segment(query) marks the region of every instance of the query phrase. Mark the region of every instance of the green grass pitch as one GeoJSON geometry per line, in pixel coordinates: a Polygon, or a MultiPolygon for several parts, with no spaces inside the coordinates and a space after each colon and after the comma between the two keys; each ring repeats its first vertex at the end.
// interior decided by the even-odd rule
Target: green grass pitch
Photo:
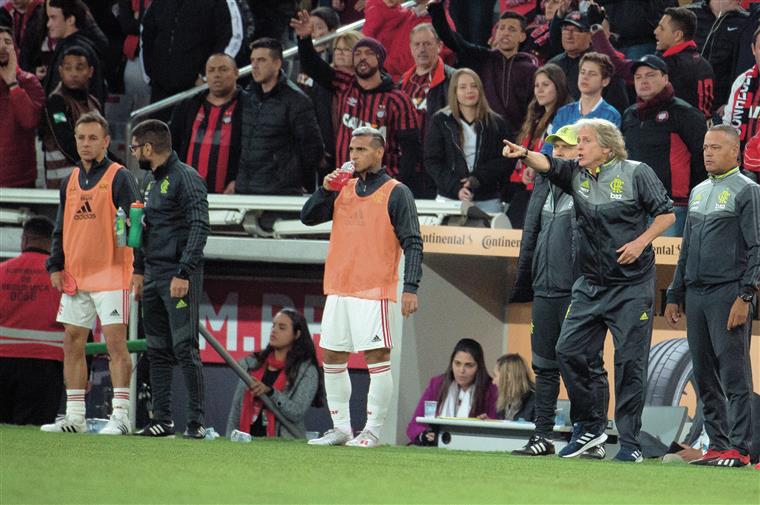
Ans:
{"type": "Polygon", "coordinates": [[[564,460],[557,458],[522,458],[499,453],[455,452],[432,448],[387,447],[373,449],[334,447],[313,447],[299,441],[257,440],[245,445],[224,440],[146,439],[135,437],[40,433],[37,428],[0,425],[0,504],[31,503],[77,504],[284,503],[600,503],[760,504],[760,471],[749,468],[737,469],[706,468],[649,461],[639,466],[608,461],[564,460]]]}

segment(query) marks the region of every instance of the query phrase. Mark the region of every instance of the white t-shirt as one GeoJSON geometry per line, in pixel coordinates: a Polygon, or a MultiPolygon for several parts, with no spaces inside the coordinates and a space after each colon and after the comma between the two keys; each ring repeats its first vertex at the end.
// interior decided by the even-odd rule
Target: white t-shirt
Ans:
{"type": "Polygon", "coordinates": [[[477,134],[474,124],[469,124],[463,120],[460,120],[460,124],[462,128],[463,137],[462,148],[469,172],[472,173],[475,167],[474,167],[477,149],[477,134]]]}

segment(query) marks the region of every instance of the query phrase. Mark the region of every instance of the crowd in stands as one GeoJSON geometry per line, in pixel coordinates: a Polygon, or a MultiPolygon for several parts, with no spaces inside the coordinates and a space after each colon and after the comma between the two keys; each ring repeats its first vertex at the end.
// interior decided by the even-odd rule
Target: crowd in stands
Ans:
{"type": "MultiPolygon", "coordinates": [[[[489,214],[506,213],[513,227],[531,229],[529,205],[542,205],[549,190],[526,161],[529,150],[555,156],[550,163],[571,165],[565,149],[580,141],[566,129],[580,120],[605,119],[622,132],[621,159],[648,164],[674,204],[675,223],[665,234],[680,236],[685,226],[690,194],[707,176],[702,146],[709,127],[722,123],[736,130],[741,142],[739,167],[754,182],[760,172],[760,3],[736,0],[702,0],[689,4],[668,0],[467,0],[417,0],[411,8],[396,0],[0,0],[0,187],[32,188],[39,181],[65,195],[68,177],[81,161],[73,131],[79,119],[94,111],[103,114],[110,95],[123,95],[134,110],[206,83],[207,89],[155,114],[170,123],[172,146],[151,159],[145,142],[129,146],[141,164],[186,163],[204,179],[209,194],[303,195],[315,192],[325,176],[348,161],[353,131],[366,126],[378,130],[384,138],[383,165],[388,175],[404,183],[417,199],[470,202],[489,214]],[[505,139],[524,149],[524,155],[502,156],[505,139]],[[361,31],[335,31],[361,18],[367,19],[361,31]],[[283,57],[288,47],[298,52],[294,59],[283,57]],[[251,65],[250,77],[241,77],[241,67],[251,65]]],[[[227,427],[260,436],[294,436],[255,399],[267,394],[300,430],[308,407],[322,405],[324,386],[304,316],[286,309],[277,315],[269,347],[242,363],[259,382],[256,390],[238,387],[227,427]]],[[[446,372],[430,380],[407,430],[410,444],[435,445],[435,433],[415,420],[428,400],[437,402],[437,415],[515,420],[549,419],[545,404],[532,398],[537,387],[519,355],[502,356],[490,377],[479,342],[463,338],[453,350],[446,372]]],[[[24,229],[29,264],[48,249],[49,223],[34,221],[24,229]]],[[[558,386],[559,374],[534,364],[539,390],[558,386]]],[[[40,419],[39,415],[8,413],[3,419],[40,419]]],[[[59,368],[60,352],[39,357],[59,368]]],[[[53,263],[61,238],[53,236],[53,263]]],[[[119,161],[117,152],[109,152],[107,160],[119,161]]],[[[172,373],[168,357],[163,372],[172,373]]],[[[521,257],[522,271],[531,268],[521,257]]]]}
{"type": "MultiPolygon", "coordinates": [[[[170,123],[176,153],[204,177],[210,193],[295,195],[312,193],[324,176],[347,161],[349,133],[359,126],[379,127],[388,141],[384,163],[388,173],[409,185],[417,199],[467,200],[492,213],[506,212],[514,228],[522,228],[535,174],[518,161],[498,158],[499,137],[551,154],[544,137],[581,118],[606,118],[622,128],[631,159],[650,163],[682,213],[688,192],[704,178],[700,138],[711,124],[726,123],[740,131],[743,152],[757,132],[758,3],[735,0],[704,0],[680,7],[675,1],[637,1],[515,0],[507,1],[417,0],[411,8],[397,0],[227,1],[125,0],[102,2],[80,0],[5,0],[0,10],[3,39],[0,49],[0,114],[2,125],[0,187],[57,187],[79,160],[73,145],[73,125],[84,112],[103,111],[110,95],[122,95],[133,110],[207,82],[208,90],[155,114],[170,123]],[[38,177],[34,139],[41,141],[43,177],[38,177]],[[335,30],[364,17],[362,32],[335,30]],[[475,104],[465,104],[465,83],[478,95],[475,104]],[[297,58],[283,59],[283,48],[297,46],[297,58]],[[239,77],[239,68],[252,64],[251,77],[239,77]],[[315,46],[312,41],[327,35],[335,38],[315,46]],[[471,70],[452,81],[456,68],[471,70]]],[[[742,168],[754,177],[756,166],[745,162],[742,168]]],[[[681,235],[681,218],[669,233],[681,235]]]]}

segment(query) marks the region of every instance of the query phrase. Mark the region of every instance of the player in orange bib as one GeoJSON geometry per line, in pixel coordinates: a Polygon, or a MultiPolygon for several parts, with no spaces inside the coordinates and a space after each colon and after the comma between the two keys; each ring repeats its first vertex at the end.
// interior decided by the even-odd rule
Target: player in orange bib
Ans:
{"type": "Polygon", "coordinates": [[[136,182],[127,169],[107,159],[107,151],[110,141],[107,122],[98,112],[83,114],[75,125],[75,138],[80,162],[60,188],[60,200],[50,257],[46,265],[53,287],[63,292],[57,318],[65,326],[64,347],[64,375],[67,397],[66,416],[51,424],[42,425],[41,430],[49,432],[86,432],[85,411],[85,390],[88,383],[84,347],[96,317],[100,320],[110,358],[110,369],[114,395],[110,420],[100,433],[114,435],[128,434],[130,430],[129,413],[129,387],[131,363],[126,344],[126,334],[133,255],[128,247],[117,247],[114,225],[118,207],[128,213],[131,203],[138,199],[136,182]]]}
{"type": "Polygon", "coordinates": [[[405,256],[404,280],[400,311],[404,318],[415,312],[418,306],[416,293],[421,279],[422,243],[414,198],[410,189],[387,175],[381,164],[386,143],[379,130],[368,127],[362,127],[353,131],[350,146],[350,158],[354,165],[356,177],[351,179],[340,190],[336,185],[340,175],[337,170],[325,177],[323,184],[310,198],[301,211],[303,224],[313,225],[333,220],[329,249],[325,265],[324,288],[327,298],[322,320],[320,346],[323,350],[326,395],[334,427],[321,437],[310,441],[312,445],[347,445],[361,447],[377,447],[393,391],[390,356],[399,308],[397,304],[398,270],[402,249],[405,256]],[[361,433],[353,438],[349,412],[351,385],[347,365],[350,353],[362,351],[371,375],[367,401],[367,422],[361,433]]]}

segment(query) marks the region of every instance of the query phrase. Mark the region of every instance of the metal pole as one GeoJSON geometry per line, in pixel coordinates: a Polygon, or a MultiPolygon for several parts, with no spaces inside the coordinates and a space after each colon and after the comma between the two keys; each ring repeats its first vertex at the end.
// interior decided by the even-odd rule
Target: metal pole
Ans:
{"type": "MultiPolygon", "coordinates": [[[[137,373],[136,366],[138,358],[136,353],[130,355],[131,360],[130,389],[130,411],[129,415],[132,432],[136,431],[137,396],[137,373]]],[[[138,336],[139,305],[133,294],[130,291],[130,298],[128,336],[129,341],[137,340],[138,336]]]]}
{"type": "MultiPolygon", "coordinates": [[[[254,382],[248,373],[242,368],[219,342],[201,325],[199,328],[199,332],[232,369],[245,384],[249,387],[253,386],[254,382]]],[[[280,423],[296,438],[305,438],[305,431],[297,427],[282,414],[274,405],[269,397],[265,395],[263,396],[258,396],[266,408],[272,412],[280,423]]]]}

